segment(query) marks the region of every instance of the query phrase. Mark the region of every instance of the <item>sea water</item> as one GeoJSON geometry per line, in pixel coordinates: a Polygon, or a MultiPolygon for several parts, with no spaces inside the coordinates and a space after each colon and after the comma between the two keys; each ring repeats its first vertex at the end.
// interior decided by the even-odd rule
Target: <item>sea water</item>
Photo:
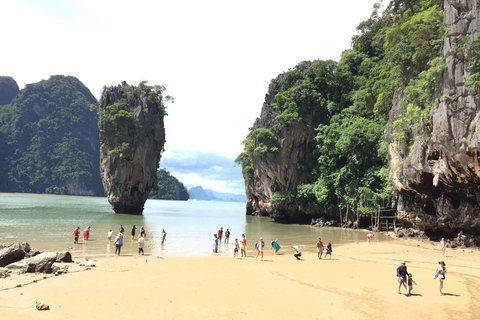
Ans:
{"type": "MultiPolygon", "coordinates": [[[[141,226],[146,229],[146,238],[145,253],[159,257],[170,256],[197,256],[212,255],[213,236],[222,226],[225,233],[228,227],[231,233],[229,244],[220,244],[219,255],[233,255],[234,240],[245,234],[248,242],[247,255],[254,254],[254,245],[261,236],[265,242],[265,251],[270,247],[270,241],[277,239],[282,248],[281,252],[291,253],[291,246],[296,245],[303,251],[315,251],[315,244],[320,236],[325,243],[332,241],[333,247],[342,243],[365,241],[365,232],[335,228],[318,228],[309,226],[280,224],[266,217],[253,217],[245,215],[245,203],[237,202],[207,201],[174,201],[149,199],[146,203],[143,215],[115,214],[105,197],[93,197],[0,193],[0,244],[7,245],[17,241],[29,243],[32,248],[44,251],[69,251],[77,257],[113,256],[115,248],[113,241],[119,230],[121,224],[125,228],[122,254],[138,254],[137,241],[141,226]],[[79,244],[73,244],[73,230],[80,226],[79,244]],[[90,237],[89,241],[83,240],[83,229],[91,227],[90,237]],[[166,242],[161,245],[161,233],[164,228],[167,234],[166,242]],[[133,225],[137,226],[135,240],[131,240],[131,230],[133,225]],[[112,241],[108,243],[107,234],[111,228],[113,234],[112,241]]],[[[389,240],[386,236],[379,234],[375,240],[389,240]]]]}

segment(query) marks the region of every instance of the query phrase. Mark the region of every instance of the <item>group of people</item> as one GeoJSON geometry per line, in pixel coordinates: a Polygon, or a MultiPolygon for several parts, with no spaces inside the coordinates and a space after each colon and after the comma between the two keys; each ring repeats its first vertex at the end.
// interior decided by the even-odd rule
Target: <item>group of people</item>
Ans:
{"type": "MultiPolygon", "coordinates": [[[[74,242],[72,243],[77,244],[78,244],[78,241],[80,233],[80,227],[76,227],[73,232],[74,242]]],[[[84,229],[83,234],[84,240],[87,241],[89,240],[91,227],[89,225],[88,227],[84,229]]]]}
{"type": "MultiPolygon", "coordinates": [[[[403,259],[397,269],[398,290],[398,294],[401,294],[401,288],[403,284],[405,291],[405,295],[409,296],[413,289],[413,284],[417,285],[413,279],[413,275],[407,271],[406,263],[403,259]]],[[[439,261],[433,277],[438,283],[439,296],[443,296],[443,289],[445,278],[446,272],[445,261],[439,261]]]]}
{"type": "Polygon", "coordinates": [[[227,228],[224,234],[223,227],[222,227],[221,226],[217,233],[214,234],[213,243],[213,252],[216,253],[218,252],[218,248],[222,243],[222,239],[224,236],[224,244],[227,244],[227,246],[229,242],[229,238],[231,233],[229,229],[227,228]]]}
{"type": "MultiPolygon", "coordinates": [[[[118,233],[114,240],[115,248],[115,256],[120,255],[124,240],[124,236],[125,228],[121,224],[118,233]]],[[[140,233],[137,240],[138,252],[139,255],[144,255],[145,240],[146,234],[145,228],[142,226],[140,229],[140,233]]],[[[80,227],[78,227],[73,230],[74,244],[78,244],[78,241],[80,233],[80,227]]],[[[84,240],[89,240],[90,232],[91,227],[89,225],[84,231],[84,240]]],[[[136,231],[137,229],[136,225],[133,225],[131,229],[131,240],[135,240],[136,231]]],[[[166,238],[166,232],[163,228],[161,235],[161,244],[164,245],[166,238]]],[[[107,234],[107,240],[109,244],[112,240],[113,232],[111,228],[107,234]]]]}

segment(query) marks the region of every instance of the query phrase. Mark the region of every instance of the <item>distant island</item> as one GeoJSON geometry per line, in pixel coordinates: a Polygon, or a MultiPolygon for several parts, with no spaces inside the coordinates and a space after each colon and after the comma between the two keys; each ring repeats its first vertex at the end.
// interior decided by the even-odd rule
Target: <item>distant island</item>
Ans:
{"type": "Polygon", "coordinates": [[[222,193],[207,189],[205,189],[201,186],[196,186],[188,190],[189,196],[190,194],[190,199],[194,200],[223,201],[227,201],[246,202],[246,195],[240,195],[228,193],[222,193]]]}

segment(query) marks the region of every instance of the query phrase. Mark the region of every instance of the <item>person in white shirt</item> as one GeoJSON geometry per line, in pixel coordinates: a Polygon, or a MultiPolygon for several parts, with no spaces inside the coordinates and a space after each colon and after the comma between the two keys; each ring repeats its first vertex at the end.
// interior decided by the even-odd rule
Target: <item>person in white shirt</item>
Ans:
{"type": "Polygon", "coordinates": [[[294,246],[292,247],[295,252],[294,257],[298,260],[300,260],[300,257],[302,254],[299,248],[297,247],[299,246],[294,246]]]}
{"type": "Polygon", "coordinates": [[[142,236],[141,235],[138,239],[138,245],[139,255],[144,255],[145,238],[142,236]]]}

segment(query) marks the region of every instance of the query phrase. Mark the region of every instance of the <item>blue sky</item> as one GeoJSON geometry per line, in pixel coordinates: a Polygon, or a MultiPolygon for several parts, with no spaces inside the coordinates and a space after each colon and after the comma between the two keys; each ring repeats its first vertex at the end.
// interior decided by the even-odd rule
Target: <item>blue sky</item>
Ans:
{"type": "Polygon", "coordinates": [[[0,27],[2,31],[2,49],[0,53],[0,75],[12,76],[22,89],[26,84],[37,82],[57,74],[75,76],[87,86],[98,99],[103,86],[117,85],[123,81],[135,85],[146,79],[152,85],[163,84],[176,101],[168,106],[168,115],[165,120],[167,141],[161,165],[174,174],[181,173],[180,181],[189,186],[200,184],[209,188],[214,184],[218,192],[244,193],[244,188],[236,183],[241,178],[239,168],[233,169],[235,159],[242,151],[242,143],[260,112],[270,80],[305,60],[324,59],[339,60],[342,51],[350,47],[350,39],[356,32],[356,26],[362,21],[368,19],[377,0],[345,0],[338,2],[327,0],[246,0],[242,1],[204,0],[9,0],[0,2],[0,27]],[[206,157],[219,162],[216,166],[204,167],[206,157]],[[228,180],[236,171],[240,178],[228,180]],[[188,159],[190,166],[182,164],[188,159]]]}

